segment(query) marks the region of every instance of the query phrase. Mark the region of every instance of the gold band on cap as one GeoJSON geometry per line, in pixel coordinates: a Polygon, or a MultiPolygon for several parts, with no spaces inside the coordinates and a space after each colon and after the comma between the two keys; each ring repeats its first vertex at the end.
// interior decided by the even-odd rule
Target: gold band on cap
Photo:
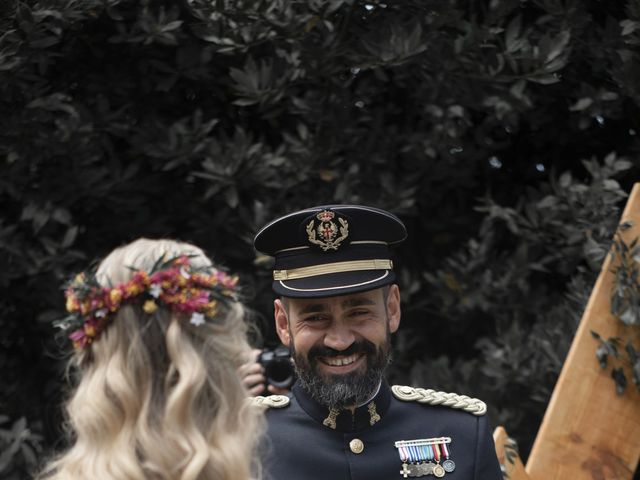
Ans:
{"type": "Polygon", "coordinates": [[[286,270],[273,270],[273,278],[277,281],[298,279],[333,273],[367,270],[391,270],[393,267],[393,261],[386,259],[373,259],[369,260],[361,260],[338,262],[297,268],[286,270]]]}

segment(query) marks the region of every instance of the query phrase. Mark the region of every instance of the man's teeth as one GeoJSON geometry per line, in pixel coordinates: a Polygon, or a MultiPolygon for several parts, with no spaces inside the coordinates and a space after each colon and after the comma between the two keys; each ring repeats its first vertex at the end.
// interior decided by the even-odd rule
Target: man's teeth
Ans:
{"type": "Polygon", "coordinates": [[[359,357],[358,353],[350,356],[344,357],[329,357],[324,359],[325,363],[332,366],[343,366],[351,364],[355,362],[359,357]]]}

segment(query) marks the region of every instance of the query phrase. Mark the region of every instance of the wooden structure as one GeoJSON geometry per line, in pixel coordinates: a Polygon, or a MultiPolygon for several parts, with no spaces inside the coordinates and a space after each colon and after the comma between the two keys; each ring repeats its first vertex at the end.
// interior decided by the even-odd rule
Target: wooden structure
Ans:
{"type": "Polygon", "coordinates": [[[515,443],[508,436],[504,428],[498,426],[495,430],[493,435],[497,454],[500,465],[504,468],[505,479],[514,480],[529,480],[530,477],[526,473],[525,468],[515,448],[515,443]]]}
{"type": "MultiPolygon", "coordinates": [[[[616,337],[629,338],[629,329],[610,313],[610,302],[613,280],[611,256],[607,256],[584,313],[559,377],[524,471],[519,458],[510,463],[506,458],[509,453],[509,441],[504,429],[498,428],[494,434],[498,456],[507,472],[509,480],[631,480],[637,467],[640,456],[640,397],[634,385],[630,384],[623,396],[616,395],[614,383],[610,375],[610,370],[601,368],[595,356],[598,345],[590,331],[596,331],[604,338],[616,337]]],[[[640,235],[640,182],[634,186],[620,222],[631,222],[633,226],[621,234],[626,244],[640,235]]]]}

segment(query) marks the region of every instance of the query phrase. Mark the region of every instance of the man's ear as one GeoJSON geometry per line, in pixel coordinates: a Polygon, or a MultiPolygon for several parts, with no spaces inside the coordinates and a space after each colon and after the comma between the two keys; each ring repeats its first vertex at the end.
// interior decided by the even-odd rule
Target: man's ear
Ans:
{"type": "Polygon", "coordinates": [[[282,344],[288,347],[290,346],[290,338],[288,317],[287,310],[280,299],[276,299],[274,302],[274,311],[275,323],[276,331],[279,337],[282,344]]]}
{"type": "Polygon", "coordinates": [[[401,307],[400,294],[398,285],[392,284],[389,288],[386,307],[388,317],[389,327],[390,332],[393,333],[398,329],[400,323],[401,315],[401,307]]]}

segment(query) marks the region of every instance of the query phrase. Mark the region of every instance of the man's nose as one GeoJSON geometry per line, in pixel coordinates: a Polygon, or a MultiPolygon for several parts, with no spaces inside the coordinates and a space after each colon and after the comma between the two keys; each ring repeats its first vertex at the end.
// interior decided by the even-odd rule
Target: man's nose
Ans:
{"type": "Polygon", "coordinates": [[[345,350],[353,344],[355,340],[355,336],[351,330],[346,325],[333,325],[326,333],[324,337],[324,345],[338,351],[345,350]]]}

